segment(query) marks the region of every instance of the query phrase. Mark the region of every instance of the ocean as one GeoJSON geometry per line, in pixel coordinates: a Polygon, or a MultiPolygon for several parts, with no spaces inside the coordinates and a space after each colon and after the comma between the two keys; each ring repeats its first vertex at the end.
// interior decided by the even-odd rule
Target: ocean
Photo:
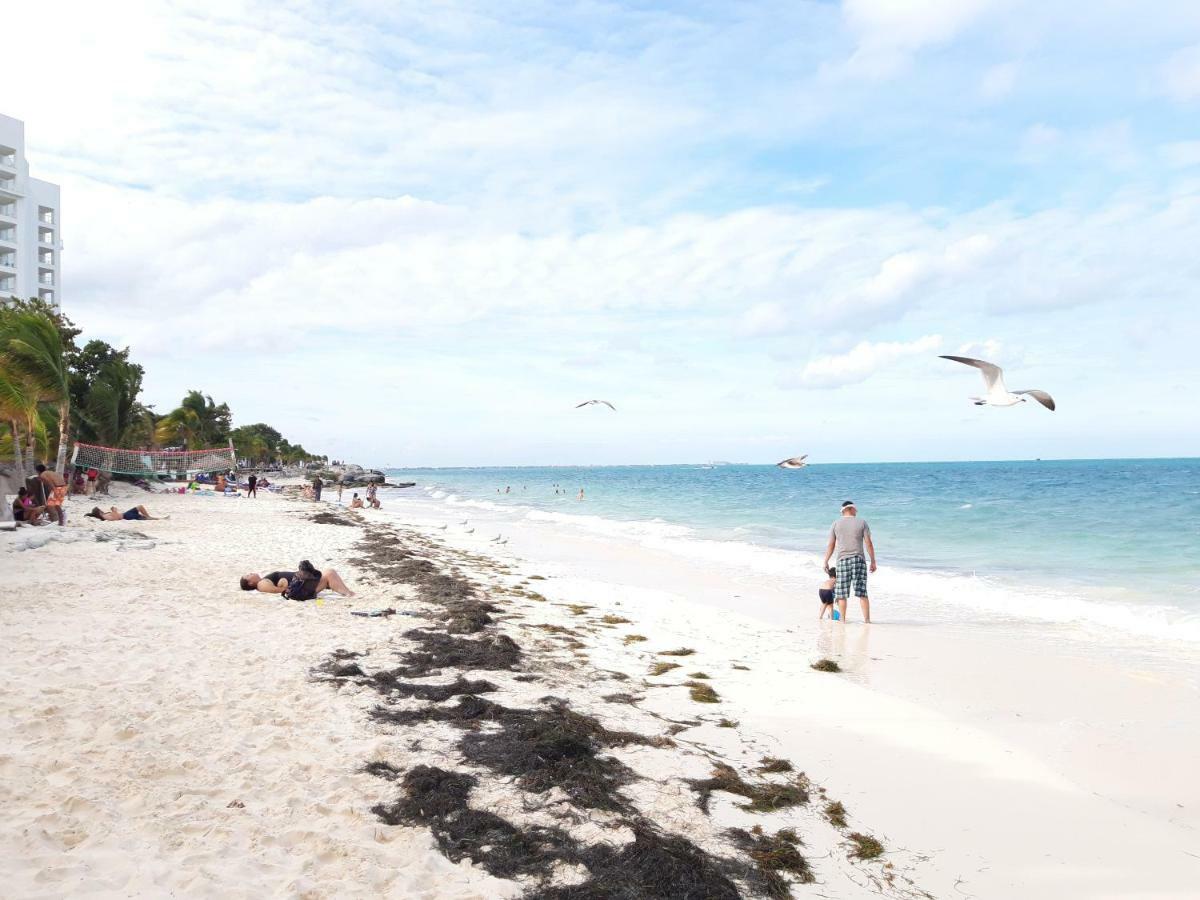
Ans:
{"type": "Polygon", "coordinates": [[[929,614],[990,617],[1060,623],[1151,638],[1200,643],[1200,459],[1110,460],[860,464],[815,464],[800,470],[733,464],[651,466],[392,469],[391,479],[417,482],[416,491],[445,504],[473,507],[496,517],[551,521],[568,528],[671,544],[676,550],[812,575],[842,500],[853,499],[872,530],[881,567],[887,567],[889,583],[928,603],[929,614]]]}

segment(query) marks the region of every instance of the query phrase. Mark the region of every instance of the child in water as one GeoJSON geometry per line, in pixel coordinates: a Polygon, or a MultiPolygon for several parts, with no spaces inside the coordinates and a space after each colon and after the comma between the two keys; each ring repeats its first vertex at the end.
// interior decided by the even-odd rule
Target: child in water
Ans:
{"type": "Polygon", "coordinates": [[[836,582],[836,569],[832,568],[828,568],[825,570],[828,577],[819,588],[818,592],[821,603],[821,608],[819,619],[825,618],[827,612],[833,613],[834,607],[834,589],[836,582]]]}

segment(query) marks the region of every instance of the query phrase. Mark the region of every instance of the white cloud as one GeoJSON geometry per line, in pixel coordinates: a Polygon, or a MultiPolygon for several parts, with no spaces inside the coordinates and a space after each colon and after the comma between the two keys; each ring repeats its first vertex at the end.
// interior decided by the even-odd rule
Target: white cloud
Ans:
{"type": "Polygon", "coordinates": [[[843,11],[847,23],[858,39],[858,45],[847,67],[850,72],[873,77],[882,77],[892,74],[907,65],[912,54],[924,48],[949,42],[979,20],[994,4],[994,0],[844,0],[843,11]]]}
{"type": "Polygon", "coordinates": [[[834,388],[863,382],[877,372],[889,367],[906,358],[931,353],[941,347],[942,339],[940,335],[930,335],[908,342],[878,342],[862,341],[848,352],[840,355],[818,357],[810,361],[800,374],[798,382],[801,386],[815,388],[834,388]]]}
{"type": "Polygon", "coordinates": [[[1162,72],[1167,93],[1178,101],[1184,102],[1200,99],[1200,43],[1179,50],[1173,54],[1164,66],[1162,72]]]}

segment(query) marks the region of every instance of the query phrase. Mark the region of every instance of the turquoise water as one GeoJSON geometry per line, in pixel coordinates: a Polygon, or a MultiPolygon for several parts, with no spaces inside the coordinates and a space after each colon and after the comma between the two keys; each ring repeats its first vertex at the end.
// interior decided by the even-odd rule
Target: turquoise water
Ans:
{"type": "Polygon", "coordinates": [[[426,469],[389,471],[397,479],[415,481],[429,496],[449,502],[472,503],[527,516],[534,512],[562,514],[564,522],[642,523],[676,539],[715,539],[819,554],[843,499],[854,499],[872,528],[881,563],[919,573],[980,576],[1015,593],[1055,591],[1064,596],[1128,608],[1153,607],[1161,625],[1194,624],[1200,637],[1200,459],[816,465],[800,470],[744,465],[562,468],[426,469]],[[580,488],[585,490],[586,501],[576,500],[580,488]]]}

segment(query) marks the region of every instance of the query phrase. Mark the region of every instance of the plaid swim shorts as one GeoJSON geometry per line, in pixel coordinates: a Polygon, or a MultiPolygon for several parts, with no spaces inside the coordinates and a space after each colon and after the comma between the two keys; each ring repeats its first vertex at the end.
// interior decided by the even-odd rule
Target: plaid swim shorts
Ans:
{"type": "Polygon", "coordinates": [[[839,559],[836,564],[835,599],[848,599],[852,588],[855,596],[860,597],[867,596],[867,583],[868,567],[864,557],[858,555],[839,559]]]}

